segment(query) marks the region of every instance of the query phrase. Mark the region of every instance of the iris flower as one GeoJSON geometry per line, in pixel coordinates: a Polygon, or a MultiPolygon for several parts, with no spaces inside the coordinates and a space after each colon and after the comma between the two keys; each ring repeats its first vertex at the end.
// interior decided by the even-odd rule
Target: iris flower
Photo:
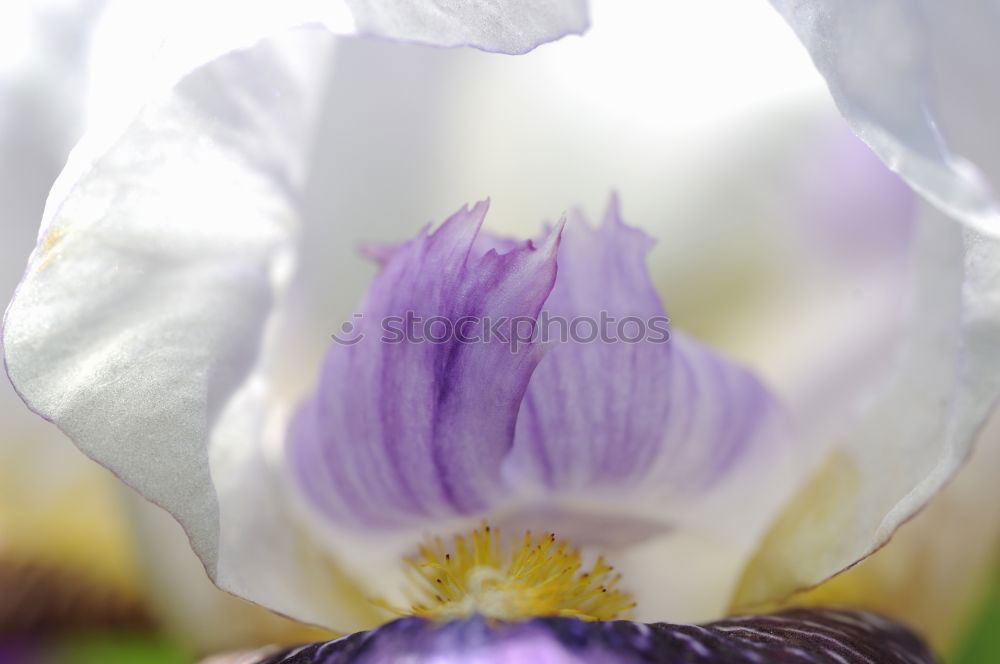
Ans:
{"type": "MultiPolygon", "coordinates": [[[[941,135],[930,153],[920,133],[941,128],[932,112],[903,123],[914,99],[893,92],[913,72],[904,66],[865,80],[850,48],[833,39],[871,15],[853,5],[821,11],[782,7],[804,35],[843,108],[864,138],[940,209],[922,205],[906,252],[905,283],[884,356],[870,358],[864,394],[822,418],[779,397],[749,370],[674,330],[662,341],[509,345],[501,342],[381,343],[379,323],[414,311],[425,317],[600,316],[660,319],[665,313],[644,265],[651,239],[626,224],[616,203],[593,227],[576,211],[529,242],[484,233],[485,202],[466,208],[407,243],[368,249],[382,266],[347,333],[364,335],[357,344],[333,343],[310,390],[284,375],[296,313],[286,292],[296,274],[302,193],[316,121],[330,99],[322,95],[332,40],[328,30],[299,28],[258,42],[260,25],[275,26],[274,17],[248,12],[219,32],[201,27],[162,42],[151,80],[135,89],[97,94],[94,120],[50,195],[35,252],[5,318],[4,344],[8,373],[26,404],[55,423],[85,451],[181,521],[212,579],[224,589],[301,620],[343,630],[372,626],[375,604],[436,619],[478,615],[507,620],[552,614],[586,619],[691,620],[670,592],[696,569],[719,583],[704,591],[750,606],[820,582],[876,550],[941,487],[962,463],[997,394],[997,243],[984,184],[990,173],[988,161],[955,157],[941,135]]],[[[327,29],[522,53],[544,41],[584,29],[587,14],[580,3],[512,4],[412,5],[401,15],[382,3],[349,4],[354,14],[323,13],[327,29]]],[[[890,634],[897,628],[848,614],[786,618],[817,622],[811,642],[890,634]]],[[[912,29],[912,10],[884,1],[881,26],[912,29]]],[[[515,639],[552,639],[560,624],[512,629],[515,639]]],[[[698,639],[681,628],[663,628],[690,648],[737,647],[698,639]]],[[[433,633],[465,637],[483,628],[473,619],[433,633]]],[[[587,635],[615,651],[615,626],[598,626],[587,635]]],[[[399,630],[432,628],[405,620],[379,638],[391,643],[399,630]]],[[[949,111],[947,90],[919,89],[949,111]]],[[[279,22],[293,25],[314,16],[303,10],[279,22]]],[[[722,623],[712,633],[758,629],[722,623]]]]}

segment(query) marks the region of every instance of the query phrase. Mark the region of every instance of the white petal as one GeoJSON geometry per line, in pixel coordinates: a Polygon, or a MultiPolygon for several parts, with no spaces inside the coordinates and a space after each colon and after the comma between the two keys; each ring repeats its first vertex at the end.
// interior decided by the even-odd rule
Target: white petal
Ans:
{"type": "MultiPolygon", "coordinates": [[[[277,292],[288,276],[298,222],[294,199],[310,149],[312,119],[326,75],[331,37],[325,32],[304,30],[225,57],[191,74],[164,99],[148,106],[106,152],[88,155],[86,141],[77,149],[47,205],[40,240],[5,318],[4,343],[9,375],[25,401],[40,414],[56,423],[79,447],[178,518],[210,573],[249,598],[267,600],[273,608],[336,623],[334,608],[309,606],[310,596],[294,578],[277,573],[282,555],[296,555],[296,535],[286,519],[267,519],[280,510],[259,476],[262,428],[253,427],[267,417],[255,379],[265,329],[277,292]],[[269,566],[248,571],[233,556],[232,539],[252,535],[268,542],[269,566]],[[237,481],[209,466],[210,459],[240,464],[237,481]],[[247,522],[240,510],[255,510],[251,531],[229,528],[247,522]],[[254,582],[287,594],[263,598],[254,582]]],[[[296,558],[287,568],[307,573],[315,570],[296,558]]],[[[337,594],[313,588],[327,602],[337,594]]]]}
{"type": "Polygon", "coordinates": [[[773,529],[746,574],[736,602],[742,605],[765,601],[820,582],[878,549],[943,487],[965,461],[1000,392],[1000,241],[954,223],[937,211],[925,205],[915,241],[914,274],[907,300],[908,313],[904,328],[865,406],[852,421],[845,422],[833,453],[810,486],[792,503],[773,529]]]}
{"type": "Polygon", "coordinates": [[[524,53],[543,43],[571,34],[580,34],[588,28],[588,13],[587,0],[461,0],[413,0],[404,3],[393,0],[346,0],[361,32],[407,40],[450,46],[473,46],[484,50],[512,54],[524,53]]]}
{"type": "Polygon", "coordinates": [[[834,98],[856,132],[895,170],[940,209],[988,234],[1000,234],[1000,131],[995,120],[1000,114],[1000,87],[994,65],[1000,55],[1000,12],[993,0],[823,0],[772,0],[810,51],[818,69],[825,75],[834,98]]]}

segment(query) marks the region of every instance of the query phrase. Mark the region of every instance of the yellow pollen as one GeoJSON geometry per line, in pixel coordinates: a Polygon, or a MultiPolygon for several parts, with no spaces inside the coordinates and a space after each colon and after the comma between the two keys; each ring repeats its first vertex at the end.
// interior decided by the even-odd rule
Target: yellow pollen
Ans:
{"type": "Polygon", "coordinates": [[[635,605],[631,595],[616,588],[622,578],[600,557],[589,570],[583,572],[580,551],[552,534],[536,537],[527,531],[520,545],[506,556],[499,530],[484,524],[469,535],[457,535],[449,551],[439,537],[419,548],[419,555],[405,560],[416,594],[408,611],[395,608],[383,601],[375,601],[379,606],[399,615],[415,615],[429,619],[446,620],[478,614],[490,618],[510,621],[542,616],[564,616],[587,620],[612,620],[627,617],[635,605]]]}

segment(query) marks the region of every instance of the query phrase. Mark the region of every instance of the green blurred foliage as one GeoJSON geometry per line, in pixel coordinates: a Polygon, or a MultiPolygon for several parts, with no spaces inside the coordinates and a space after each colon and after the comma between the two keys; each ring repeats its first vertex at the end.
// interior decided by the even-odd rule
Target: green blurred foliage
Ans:
{"type": "Polygon", "coordinates": [[[142,634],[107,633],[82,635],[67,639],[58,645],[43,664],[192,664],[195,660],[193,655],[177,645],[158,637],[142,634]]]}
{"type": "Polygon", "coordinates": [[[987,596],[975,618],[951,659],[952,664],[1000,664],[1000,563],[992,578],[987,596]]]}

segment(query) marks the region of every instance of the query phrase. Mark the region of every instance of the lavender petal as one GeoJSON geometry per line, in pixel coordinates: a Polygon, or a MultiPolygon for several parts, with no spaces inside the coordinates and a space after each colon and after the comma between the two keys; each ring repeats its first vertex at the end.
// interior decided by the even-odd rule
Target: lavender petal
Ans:
{"type": "MultiPolygon", "coordinates": [[[[561,320],[610,321],[592,342],[584,324],[546,355],[532,376],[518,419],[514,448],[508,461],[507,476],[516,482],[533,481],[549,490],[589,490],[602,487],[630,488],[646,478],[663,490],[687,494],[700,492],[719,481],[766,441],[778,410],[773,398],[751,372],[730,362],[709,349],[666,329],[666,314],[644,263],[653,241],[642,232],[623,224],[615,199],[600,227],[591,227],[579,214],[569,217],[559,252],[559,274],[544,311],[561,320]]],[[[553,337],[564,333],[558,325],[549,325],[553,337]]]]}
{"type": "Polygon", "coordinates": [[[324,363],[318,388],[300,409],[288,435],[291,464],[311,502],[330,519],[372,527],[401,525],[417,518],[470,513],[487,506],[500,486],[499,468],[512,443],[517,412],[531,373],[544,353],[538,343],[528,343],[513,353],[508,343],[494,336],[489,342],[462,343],[473,336],[486,333],[485,324],[471,323],[439,344],[425,338],[445,329],[419,325],[414,327],[425,340],[396,340],[381,327],[389,317],[413,315],[425,321],[434,315],[457,325],[463,317],[536,317],[555,280],[558,231],[537,248],[530,241],[507,253],[473,251],[487,209],[486,202],[455,214],[433,233],[424,232],[413,241],[386,253],[383,268],[367,295],[351,345],[333,344],[324,363]]]}

